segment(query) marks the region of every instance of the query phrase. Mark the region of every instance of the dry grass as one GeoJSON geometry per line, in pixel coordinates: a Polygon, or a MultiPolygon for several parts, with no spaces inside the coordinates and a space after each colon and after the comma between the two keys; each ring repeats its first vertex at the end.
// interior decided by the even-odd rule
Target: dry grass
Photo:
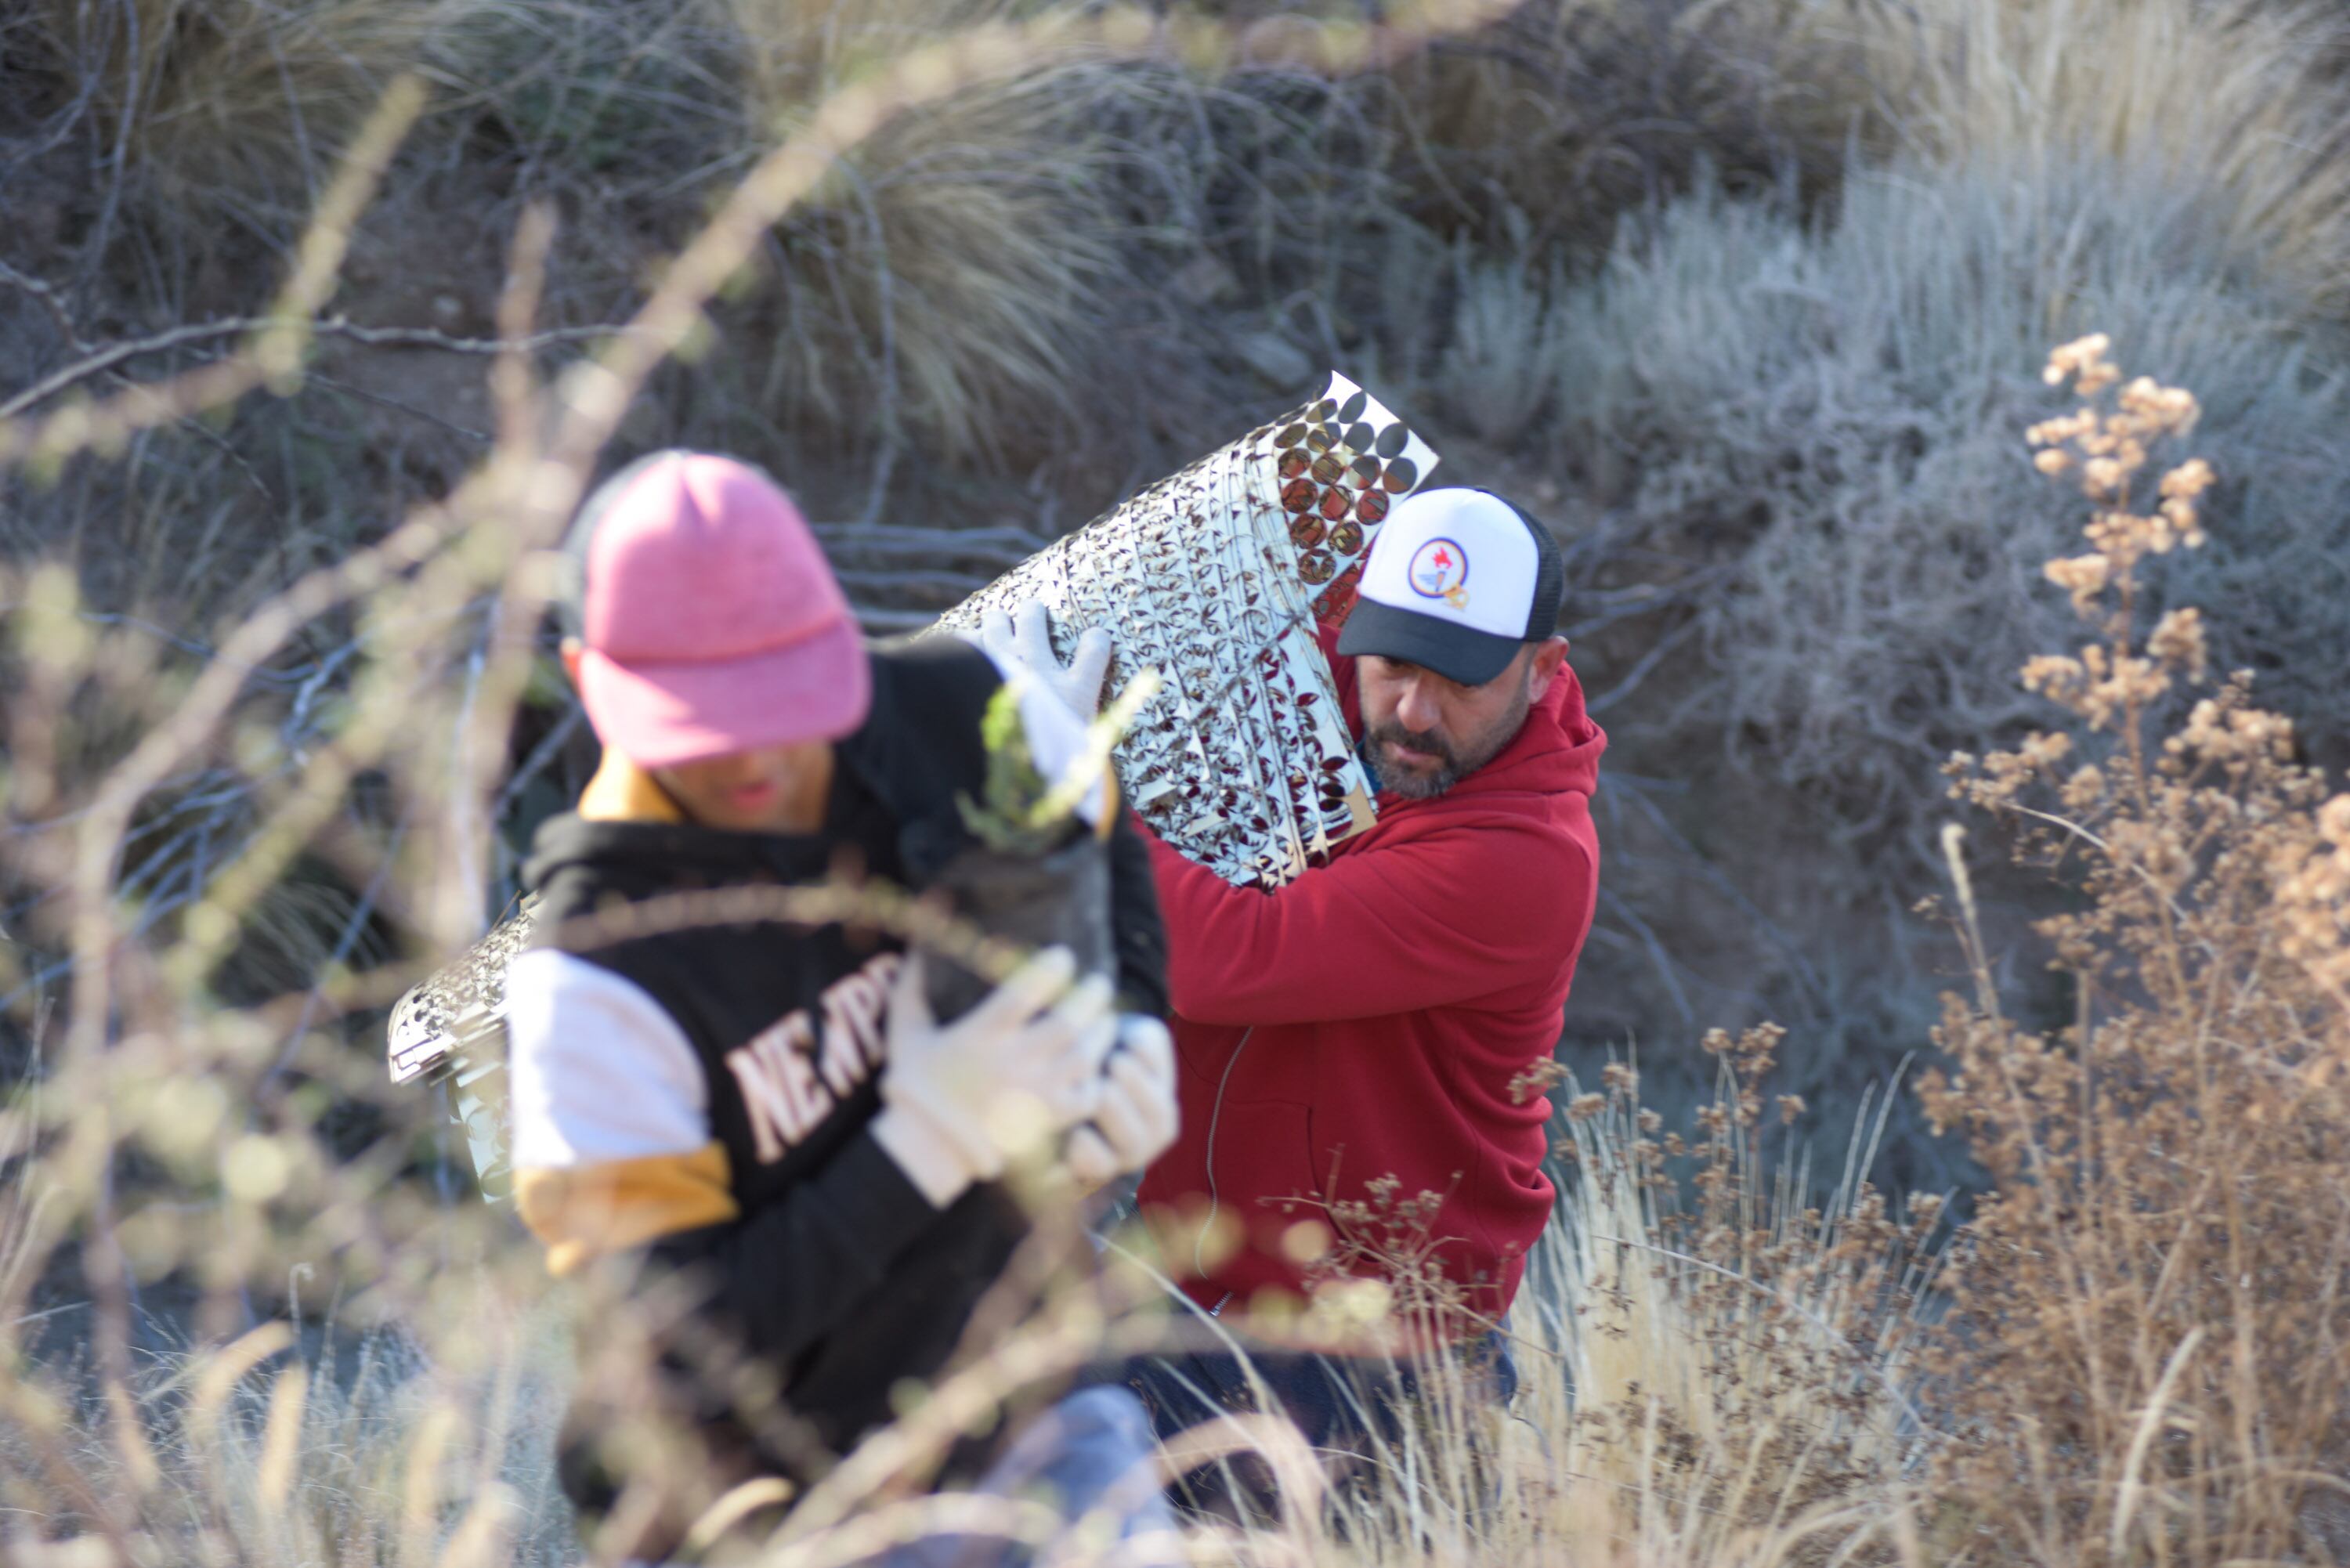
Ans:
{"type": "MultiPolygon", "coordinates": [[[[769,347],[754,363],[768,418],[844,434],[867,449],[921,451],[951,462],[1044,452],[1107,411],[1087,404],[1089,390],[1108,381],[1099,327],[1120,313],[1119,259],[1132,243],[1123,201],[1138,152],[1118,139],[1134,123],[1183,109],[1179,82],[1076,51],[1045,59],[1011,79],[957,96],[871,140],[779,234],[768,261],[775,275],[742,317],[748,335],[769,347]]],[[[733,9],[753,54],[745,67],[744,109],[753,136],[771,136],[798,125],[825,94],[941,26],[1036,7],[920,5],[819,6],[738,0],[733,9]]]]}
{"type": "MultiPolygon", "coordinates": [[[[159,1528],[128,1536],[130,1562],[348,1564],[464,1563],[551,1568],[576,1560],[567,1511],[545,1462],[566,1382],[543,1346],[518,1340],[496,1317],[517,1303],[477,1300],[481,1364],[460,1367],[453,1333],[435,1334],[431,1352],[402,1330],[377,1330],[352,1345],[271,1323],[203,1354],[157,1353],[136,1388],[154,1468],[149,1500],[159,1528]]],[[[59,1442],[54,1459],[94,1478],[135,1479],[139,1467],[106,1439],[101,1417],[59,1442]]],[[[70,1526],[53,1496],[19,1480],[15,1506],[47,1515],[45,1535],[70,1526]]],[[[23,1478],[38,1473],[40,1444],[12,1431],[7,1463],[23,1478]]],[[[544,1334],[544,1314],[525,1314],[526,1333],[544,1334]]]]}
{"type": "Polygon", "coordinates": [[[2350,32],[2338,7],[2291,0],[2017,0],[1982,5],[1954,1],[1909,10],[1916,30],[1902,29],[1905,8],[1889,8],[1873,41],[1888,78],[1902,83],[1901,138],[1942,161],[2045,171],[2092,158],[2205,206],[2210,234],[2293,296],[2301,311],[2339,320],[2346,305],[2340,258],[2350,246],[2350,175],[2342,154],[2350,142],[2350,107],[2338,73],[2350,32]]]}
{"type": "MultiPolygon", "coordinates": [[[[1453,1380],[1431,1380],[1398,1441],[1375,1446],[1365,1471],[1275,1524],[1246,1532],[1194,1521],[1182,1549],[1191,1562],[1225,1563],[1794,1564],[1839,1545],[1887,1556],[1922,1440],[1900,1349],[1931,1257],[1929,1206],[1897,1228],[1865,1187],[1848,1186],[1826,1211],[1805,1213],[1755,1155],[1770,1037],[1723,1044],[1723,1093],[1706,1116],[1663,1138],[1624,1074],[1576,1107],[1560,1179],[1566,1197],[1513,1324],[1512,1349],[1524,1381],[1509,1419],[1498,1423],[1453,1380]],[[1691,1205],[1658,1163],[1664,1149],[1695,1151],[1708,1177],[1691,1205]]],[[[120,1406],[98,1393],[99,1371],[49,1348],[78,1332],[25,1330],[32,1373],[0,1388],[0,1451],[8,1457],[8,1503],[40,1521],[12,1542],[24,1562],[130,1563],[556,1564],[578,1553],[546,1463],[569,1376],[569,1326],[616,1303],[543,1297],[525,1242],[478,1205],[442,1210],[397,1188],[377,1194],[386,1274],[351,1298],[298,1264],[296,1297],[329,1310],[324,1328],[224,1330],[204,1311],[157,1307],[135,1319],[150,1341],[120,1406]],[[56,1428],[38,1414],[67,1408],[82,1418],[56,1428]]],[[[281,1134],[267,1145],[292,1163],[277,1193],[244,1168],[228,1094],[195,1094],[191,1077],[151,1076],[119,1099],[125,1146],[178,1170],[206,1162],[202,1147],[224,1131],[233,1137],[224,1200],[191,1204],[152,1179],[127,1196],[118,1236],[125,1262],[159,1296],[192,1270],[219,1280],[221,1239],[264,1246],[227,1265],[258,1276],[300,1252],[357,1190],[328,1152],[281,1134]]],[[[837,1561],[920,1517],[890,1483],[929,1449],[918,1417],[871,1440],[868,1498],[757,1561],[837,1561]]],[[[938,1397],[992,1385],[1006,1395],[1098,1344],[1106,1328],[1082,1292],[1010,1333],[938,1397]]],[[[11,1232],[23,1227],[43,1189],[20,1181],[0,1211],[11,1232]]],[[[1267,1431],[1243,1443],[1280,1463],[1311,1462],[1267,1431]]],[[[1142,1345],[1159,1320],[1147,1314],[1107,1326],[1142,1345]]]]}
{"type": "Polygon", "coordinates": [[[1525,213],[1537,245],[1581,250],[1604,243],[1617,216],[1683,187],[1696,169],[1710,164],[1742,187],[1831,186],[1849,140],[1881,136],[1886,106],[1870,67],[1874,36],[1894,8],[1865,0],[1534,0],[1492,31],[1436,51],[1399,74],[1390,91],[1409,139],[1399,154],[1401,192],[1415,212],[1449,230],[1465,226],[1490,241],[1501,239],[1503,213],[1525,213]]]}
{"type": "MultiPolygon", "coordinates": [[[[41,56],[71,89],[52,133],[79,140],[102,197],[96,246],[102,251],[126,204],[148,216],[192,209],[208,213],[212,225],[234,224],[267,244],[283,244],[306,213],[337,151],[395,74],[418,63],[483,0],[302,0],[269,6],[234,0],[37,0],[17,35],[16,46],[41,56]]],[[[184,223],[170,225],[200,249],[218,241],[184,223]]]]}

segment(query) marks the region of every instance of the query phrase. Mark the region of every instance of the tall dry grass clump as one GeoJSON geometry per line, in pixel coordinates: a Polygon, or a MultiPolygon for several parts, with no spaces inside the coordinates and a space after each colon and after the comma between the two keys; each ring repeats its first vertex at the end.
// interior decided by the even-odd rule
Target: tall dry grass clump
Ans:
{"type": "Polygon", "coordinates": [[[1915,1349],[1946,1238],[1939,1196],[1893,1201],[1865,1179],[1871,1150],[1856,1141],[1822,1198],[1813,1196],[1810,1164],[1764,1153],[1765,1138],[1803,1114],[1801,1100],[1767,1090],[1783,1031],[1769,1026],[1706,1035],[1701,1049],[1719,1072],[1716,1091],[1679,1127],[1642,1106],[1633,1068],[1612,1065],[1599,1091],[1568,1096],[1560,1219],[1542,1254],[1527,1332],[1556,1334],[1574,1403],[1561,1419],[1563,1511],[1590,1532],[1635,1544],[1638,1562],[1796,1563],[1833,1551],[1886,1555],[1897,1552],[1907,1488],[1937,1433],[1911,1397],[1920,1376],[1915,1349]]]}
{"type": "Polygon", "coordinates": [[[1955,166],[2052,168],[2092,159],[2208,202],[2211,233],[2235,254],[2267,273],[2314,314],[2339,319],[2350,306],[2340,261],[2350,245],[2350,101],[2338,73],[2350,34],[2339,6],[2290,0],[1939,0],[1923,5],[1877,5],[1867,31],[1874,75],[1898,100],[1895,136],[1955,166]]]}
{"type": "Polygon", "coordinates": [[[1954,791],[2016,827],[2027,858],[2079,881],[2083,906],[2040,924],[2073,993],[2074,1022],[2049,1036],[2003,1013],[1977,936],[1969,944],[1979,987],[1971,1002],[1950,999],[1938,1039],[1953,1061],[1920,1085],[1935,1120],[1964,1130],[1995,1184],[1966,1229],[1939,1340],[1949,1357],[1931,1398],[1950,1427],[1934,1479],[1945,1548],[2034,1563],[2239,1562],[2339,1553],[2345,1540],[2327,1532],[2350,1479],[2350,1189],[2342,1179],[2350,1131],[2350,996],[2344,984],[2350,803],[2295,760],[2293,725],[2255,706],[2244,674],[2208,689],[2206,631],[2196,608],[2171,606],[2147,627],[2151,566],[2177,548],[2201,546],[2209,464],[2156,458],[2196,424],[2195,399],[2142,378],[2124,383],[2097,337],[2058,351],[2048,379],[2074,380],[2082,406],[2032,431],[2041,472],[2078,483],[2093,508],[2087,552],[2048,566],[2095,637],[2074,654],[2033,659],[2023,678],[2078,726],[1954,765],[1954,791]]]}
{"type": "Polygon", "coordinates": [[[296,224],[340,146],[395,75],[421,62],[435,41],[484,0],[293,0],[283,5],[220,5],[207,0],[33,0],[19,21],[13,46],[80,85],[82,122],[99,177],[112,182],[115,197],[163,204],[201,203],[217,219],[236,219],[281,234],[289,217],[296,224]]]}
{"type": "Polygon", "coordinates": [[[1466,227],[1496,250],[1507,237],[1500,218],[1512,211],[1528,218],[1530,236],[1546,252],[1602,244],[1616,218],[1684,186],[1696,168],[1709,163],[1743,188],[1829,188],[1851,141],[1881,142],[1891,106],[1879,90],[1882,31],[1909,9],[1864,0],[1530,0],[1486,33],[1409,63],[1388,91],[1409,134],[1396,159],[1403,205],[1448,232],[1466,227]]]}
{"type": "MultiPolygon", "coordinates": [[[[1150,141],[1148,121],[1180,114],[1197,92],[1169,73],[1076,47],[1041,52],[1024,70],[948,97],[869,139],[781,226],[764,259],[772,278],[743,315],[745,329],[765,346],[752,398],[767,421],[834,432],[868,452],[920,451],[952,463],[1051,450],[1069,430],[1100,422],[1107,325],[1125,315],[1159,316],[1150,301],[1121,298],[1121,260],[1148,215],[1128,209],[1150,141]]],[[[882,5],[806,4],[798,0],[729,0],[728,16],[744,51],[736,79],[745,136],[755,145],[795,130],[827,96],[923,37],[1050,9],[1005,0],[893,0],[882,5]]],[[[1185,170],[1162,165],[1152,176],[1181,182],[1185,170]]]]}

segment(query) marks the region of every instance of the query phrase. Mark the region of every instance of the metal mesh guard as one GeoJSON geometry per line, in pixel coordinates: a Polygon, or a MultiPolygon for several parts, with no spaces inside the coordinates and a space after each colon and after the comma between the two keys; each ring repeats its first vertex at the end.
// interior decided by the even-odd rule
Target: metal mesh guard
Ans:
{"type": "Polygon", "coordinates": [[[503,1202],[512,1199],[511,1139],[504,1085],[504,1016],[506,975],[513,960],[528,945],[539,900],[532,895],[460,958],[404,994],[394,1006],[387,1024],[387,1056],[391,1081],[396,1085],[421,1080],[445,1089],[451,1119],[463,1135],[478,1187],[487,1201],[503,1202]]]}
{"type": "Polygon", "coordinates": [[[1164,839],[1232,883],[1270,888],[1288,882],[1374,819],[1369,782],[1347,732],[1315,622],[1342,623],[1352,606],[1364,556],[1393,504],[1425,486],[1438,457],[1383,405],[1336,373],[1321,399],[1215,452],[1035,555],[940,618],[937,631],[975,633],[984,615],[1035,600],[1050,610],[1055,652],[1066,658],[1080,630],[1101,626],[1114,638],[1113,688],[1144,667],[1156,668],[1164,683],[1113,759],[1124,796],[1164,839]]]}

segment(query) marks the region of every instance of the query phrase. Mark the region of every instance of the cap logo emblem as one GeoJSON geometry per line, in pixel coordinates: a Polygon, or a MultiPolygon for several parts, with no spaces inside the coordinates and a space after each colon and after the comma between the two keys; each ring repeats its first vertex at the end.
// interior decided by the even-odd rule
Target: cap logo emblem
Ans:
{"type": "Polygon", "coordinates": [[[1469,573],[1469,557],[1457,542],[1441,536],[1426,541],[1413,556],[1406,575],[1414,592],[1425,597],[1444,599],[1455,611],[1465,609],[1468,600],[1466,583],[1469,573]]]}

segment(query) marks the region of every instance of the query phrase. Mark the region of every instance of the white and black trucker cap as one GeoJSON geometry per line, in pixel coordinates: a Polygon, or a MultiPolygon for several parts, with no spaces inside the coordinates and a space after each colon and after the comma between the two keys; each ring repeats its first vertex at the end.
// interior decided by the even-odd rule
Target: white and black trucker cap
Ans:
{"type": "Polygon", "coordinates": [[[1487,491],[1445,487],[1415,493],[1394,507],[1374,542],[1355,607],[1336,644],[1341,656],[1375,655],[1419,665],[1462,685],[1483,685],[1507,668],[1523,644],[1555,635],[1563,593],[1563,568],[1551,533],[1513,504],[1487,491]]]}

